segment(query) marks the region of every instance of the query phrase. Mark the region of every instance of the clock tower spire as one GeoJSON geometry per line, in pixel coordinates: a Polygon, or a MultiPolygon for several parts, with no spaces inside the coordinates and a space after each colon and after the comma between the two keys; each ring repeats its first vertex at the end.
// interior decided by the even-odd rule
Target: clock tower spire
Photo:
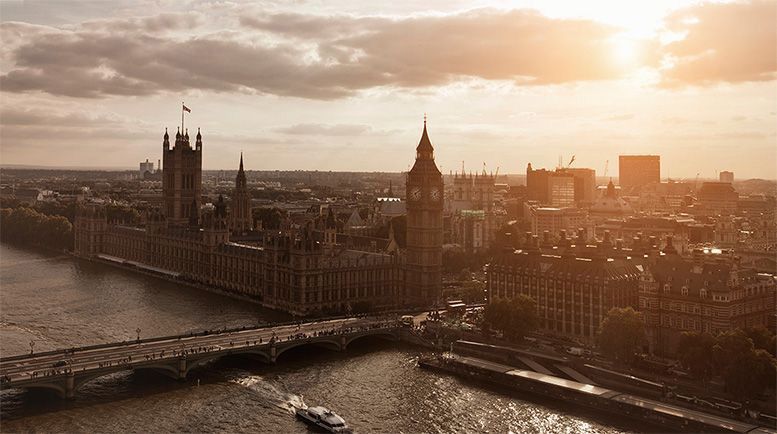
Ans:
{"type": "Polygon", "coordinates": [[[406,186],[407,214],[407,230],[406,285],[403,304],[427,307],[437,302],[441,294],[442,278],[443,206],[443,183],[442,176],[434,161],[434,149],[428,135],[425,115],[423,132],[416,150],[416,159],[412,169],[408,172],[406,186]]]}

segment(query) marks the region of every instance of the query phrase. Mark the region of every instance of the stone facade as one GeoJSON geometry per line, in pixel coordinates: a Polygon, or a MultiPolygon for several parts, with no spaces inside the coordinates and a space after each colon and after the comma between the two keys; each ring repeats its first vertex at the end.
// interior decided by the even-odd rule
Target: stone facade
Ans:
{"type": "Polygon", "coordinates": [[[488,267],[488,281],[489,301],[500,299],[511,299],[521,294],[528,296],[536,301],[540,328],[555,334],[573,336],[590,342],[594,339],[605,316],[614,307],[636,306],[638,298],[638,283],[641,272],[640,261],[629,256],[627,252],[614,247],[608,238],[594,246],[587,246],[583,234],[575,240],[568,240],[564,234],[560,243],[554,246],[539,242],[537,235],[530,237],[525,248],[499,254],[488,267]]]}
{"type": "Polygon", "coordinates": [[[639,309],[644,312],[651,352],[669,356],[675,354],[682,331],[716,334],[738,328],[763,326],[773,330],[775,326],[775,299],[777,292],[774,276],[758,273],[754,270],[740,267],[738,259],[729,251],[718,249],[695,250],[692,257],[682,257],[669,245],[664,254],[645,266],[640,280],[639,309]]]}
{"type": "Polygon", "coordinates": [[[340,233],[331,211],[297,229],[255,232],[260,239],[242,243],[230,241],[232,234],[250,230],[250,208],[242,163],[237,177],[231,217],[223,197],[219,197],[213,209],[200,214],[199,203],[200,186],[192,187],[188,183],[201,180],[201,136],[198,132],[196,149],[189,148],[187,135],[177,134],[175,147],[171,150],[166,132],[163,144],[165,155],[163,193],[164,208],[149,210],[144,227],[132,227],[108,223],[104,209],[95,204],[80,208],[75,223],[75,253],[83,257],[116,262],[187,282],[204,285],[255,299],[265,306],[300,315],[321,314],[430,305],[436,299],[441,283],[442,222],[442,178],[434,163],[428,136],[425,128],[418,152],[417,167],[408,174],[408,188],[419,196],[408,207],[407,251],[399,251],[391,228],[389,238],[379,245],[374,241],[368,251],[351,248],[353,235],[340,233]],[[196,193],[197,197],[186,207],[191,195],[196,193]],[[342,235],[348,239],[347,243],[338,242],[342,235]]]}
{"type": "Polygon", "coordinates": [[[442,277],[443,212],[444,190],[442,176],[434,161],[434,150],[427,134],[426,122],[425,120],[421,139],[416,149],[416,159],[414,165],[407,175],[406,189],[407,199],[406,270],[406,285],[404,297],[416,305],[429,305],[438,301],[441,295],[442,277]]]}

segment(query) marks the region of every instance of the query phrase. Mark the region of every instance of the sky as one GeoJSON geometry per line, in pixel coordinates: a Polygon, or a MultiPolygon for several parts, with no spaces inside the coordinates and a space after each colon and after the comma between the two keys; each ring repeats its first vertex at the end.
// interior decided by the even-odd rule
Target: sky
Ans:
{"type": "Polygon", "coordinates": [[[617,176],[619,154],[660,154],[663,178],[714,178],[720,170],[733,170],[737,179],[777,177],[777,1],[704,2],[655,0],[647,2],[603,1],[329,1],[254,2],[193,0],[30,1],[0,0],[0,164],[136,168],[139,161],[160,159],[164,128],[174,133],[181,123],[181,102],[191,109],[184,122],[191,135],[202,130],[204,169],[235,169],[242,151],[247,170],[405,171],[411,165],[426,116],[438,166],[446,173],[457,170],[523,173],[527,165],[551,168],[576,156],[572,167],[591,167],[600,175],[617,176]]]}

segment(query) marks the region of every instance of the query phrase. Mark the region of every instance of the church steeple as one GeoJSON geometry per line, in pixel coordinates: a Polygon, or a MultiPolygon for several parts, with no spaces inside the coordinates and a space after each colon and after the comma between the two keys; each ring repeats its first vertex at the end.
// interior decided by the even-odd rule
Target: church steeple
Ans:
{"type": "Polygon", "coordinates": [[[243,155],[241,151],[240,155],[239,172],[243,172],[244,170],[243,159],[243,155]]]}

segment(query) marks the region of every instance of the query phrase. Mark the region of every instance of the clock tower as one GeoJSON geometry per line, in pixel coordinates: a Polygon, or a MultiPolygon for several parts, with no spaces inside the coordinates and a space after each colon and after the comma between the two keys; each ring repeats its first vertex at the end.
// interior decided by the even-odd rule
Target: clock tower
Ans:
{"type": "Polygon", "coordinates": [[[407,175],[406,186],[407,215],[406,256],[406,283],[403,304],[427,307],[437,302],[441,294],[442,278],[443,206],[443,184],[442,175],[434,162],[434,150],[428,136],[425,118],[423,133],[417,148],[415,163],[407,175]]]}

